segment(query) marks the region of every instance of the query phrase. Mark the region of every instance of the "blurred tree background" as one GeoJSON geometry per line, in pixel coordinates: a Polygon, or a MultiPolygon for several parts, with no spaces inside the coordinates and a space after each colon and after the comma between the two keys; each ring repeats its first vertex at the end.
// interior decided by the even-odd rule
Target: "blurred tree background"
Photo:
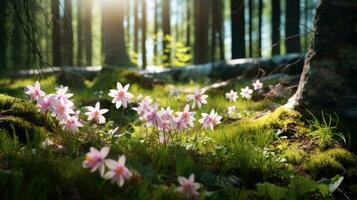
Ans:
{"type": "Polygon", "coordinates": [[[1,0],[0,5],[0,70],[4,71],[24,69],[47,66],[120,66],[124,67],[135,66],[144,70],[147,66],[177,67],[214,62],[231,59],[251,57],[268,57],[290,53],[305,53],[309,45],[315,12],[317,0],[22,0],[1,0]]]}

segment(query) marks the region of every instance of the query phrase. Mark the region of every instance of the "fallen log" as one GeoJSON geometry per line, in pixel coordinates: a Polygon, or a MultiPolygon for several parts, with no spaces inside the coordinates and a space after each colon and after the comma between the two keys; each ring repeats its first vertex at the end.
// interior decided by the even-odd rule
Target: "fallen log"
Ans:
{"type": "Polygon", "coordinates": [[[296,75],[301,73],[303,65],[304,57],[302,54],[289,54],[281,56],[274,56],[271,58],[252,58],[236,59],[225,62],[211,63],[190,66],[186,67],[166,69],[158,71],[143,71],[140,73],[152,76],[159,79],[167,79],[168,77],[175,81],[182,81],[195,80],[199,79],[203,77],[209,77],[215,80],[228,80],[240,76],[247,79],[256,77],[260,72],[262,77],[263,76],[268,74],[279,73],[283,72],[289,75],[296,75]]]}

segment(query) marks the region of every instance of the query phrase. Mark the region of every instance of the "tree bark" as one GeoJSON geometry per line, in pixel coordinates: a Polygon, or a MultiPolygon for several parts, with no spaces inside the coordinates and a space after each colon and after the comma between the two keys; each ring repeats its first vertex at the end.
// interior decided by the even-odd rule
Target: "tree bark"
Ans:
{"type": "Polygon", "coordinates": [[[62,58],[61,51],[61,30],[60,21],[59,4],[59,0],[52,0],[52,45],[52,64],[55,66],[61,66],[61,56],[62,58]]]}
{"type": "Polygon", "coordinates": [[[146,4],[146,0],[142,0],[141,2],[142,12],[142,18],[141,22],[142,28],[142,47],[142,68],[145,69],[146,69],[147,62],[146,47],[146,32],[147,27],[146,4]]]}
{"type": "Polygon", "coordinates": [[[202,0],[195,0],[194,3],[194,21],[195,29],[194,33],[195,37],[194,48],[194,64],[199,64],[208,63],[209,61],[209,46],[208,42],[209,22],[209,13],[210,1],[202,0]]]}
{"type": "Polygon", "coordinates": [[[258,5],[258,52],[257,52],[259,57],[263,56],[262,55],[262,25],[263,5],[263,1],[261,0],[259,0],[258,5]]]}
{"type": "Polygon", "coordinates": [[[271,43],[272,49],[272,55],[280,55],[280,17],[281,13],[280,4],[280,0],[272,0],[271,5],[272,3],[272,45],[271,43]]]}
{"type": "Polygon", "coordinates": [[[170,41],[169,41],[166,39],[164,39],[168,36],[171,36],[171,32],[170,13],[170,0],[162,0],[162,25],[164,38],[163,43],[164,51],[164,61],[163,59],[164,65],[168,66],[171,65],[171,48],[169,48],[170,41]]]}
{"type": "Polygon", "coordinates": [[[290,98],[287,107],[293,108],[303,111],[306,109],[320,113],[322,109],[329,112],[336,112],[341,115],[357,119],[357,82],[355,81],[357,76],[357,58],[355,54],[357,51],[357,33],[356,29],[357,23],[357,2],[354,0],[322,0],[317,9],[315,20],[314,34],[310,49],[309,49],[298,89],[294,96],[290,98]]]}
{"type": "Polygon", "coordinates": [[[84,37],[83,41],[84,45],[85,57],[86,65],[88,66],[92,65],[92,0],[85,0],[84,5],[84,14],[83,23],[84,37]]]}
{"type": "Polygon", "coordinates": [[[78,43],[77,50],[77,64],[78,66],[82,66],[83,64],[83,27],[83,1],[85,0],[77,0],[77,9],[78,7],[77,14],[77,45],[78,43]]]}
{"type": "Polygon", "coordinates": [[[128,55],[126,51],[125,40],[124,25],[123,27],[125,6],[123,6],[123,0],[112,1],[110,0],[105,0],[111,3],[105,2],[102,5],[102,23],[103,35],[102,33],[103,41],[104,65],[111,66],[121,66],[130,64],[128,55]]]}
{"type": "Polygon", "coordinates": [[[288,0],[290,1],[286,1],[286,10],[285,31],[285,40],[286,52],[289,53],[297,53],[301,51],[300,38],[300,0],[288,0]]]}
{"type": "Polygon", "coordinates": [[[0,1],[0,47],[1,45],[0,52],[0,72],[5,70],[7,67],[7,58],[6,54],[8,46],[7,41],[8,41],[7,32],[7,21],[8,15],[7,11],[8,9],[8,2],[6,1],[0,1]]]}
{"type": "Polygon", "coordinates": [[[187,0],[186,5],[187,3],[187,11],[186,16],[187,14],[186,19],[187,17],[186,21],[187,25],[186,30],[186,45],[187,47],[191,47],[191,20],[192,6],[192,2],[191,0],[187,0]]]}
{"type": "Polygon", "coordinates": [[[154,39],[153,43],[154,41],[154,45],[153,54],[154,54],[153,61],[154,64],[158,64],[158,0],[155,0],[154,5],[154,39]]]}
{"type": "Polygon", "coordinates": [[[73,37],[72,18],[72,0],[65,0],[64,5],[64,10],[63,29],[62,35],[63,41],[63,53],[64,51],[63,58],[63,64],[66,65],[73,66],[73,37]]]}
{"type": "Polygon", "coordinates": [[[245,56],[245,31],[244,10],[244,0],[231,0],[231,34],[232,40],[231,44],[232,52],[232,59],[239,58],[244,58],[245,56]]]}
{"type": "Polygon", "coordinates": [[[138,0],[134,0],[134,52],[137,53],[138,53],[139,39],[138,40],[139,34],[139,26],[138,9],[138,0]]]}
{"type": "Polygon", "coordinates": [[[249,26],[249,57],[253,57],[253,40],[252,36],[253,30],[253,0],[249,0],[248,4],[249,18],[249,22],[248,20],[249,26]]]}

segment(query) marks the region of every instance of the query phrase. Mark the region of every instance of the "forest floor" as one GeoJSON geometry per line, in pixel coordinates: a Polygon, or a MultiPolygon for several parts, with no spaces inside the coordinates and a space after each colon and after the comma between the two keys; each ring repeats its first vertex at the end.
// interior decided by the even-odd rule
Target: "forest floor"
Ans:
{"type": "MultiPolygon", "coordinates": [[[[175,191],[180,185],[178,179],[179,175],[188,178],[191,174],[195,174],[195,182],[199,183],[199,196],[193,196],[199,199],[351,199],[357,198],[357,156],[349,151],[350,136],[340,130],[337,116],[325,113],[320,116],[312,116],[304,117],[299,113],[281,107],[288,96],[270,99],[264,98],[263,92],[254,92],[252,100],[239,98],[234,103],[226,99],[225,94],[231,89],[240,92],[241,88],[252,85],[246,82],[240,83],[226,91],[206,91],[208,103],[203,105],[201,109],[192,109],[195,115],[194,127],[181,132],[174,131],[163,135],[153,127],[146,128],[143,122],[132,108],[136,107],[141,97],[149,96],[162,108],[169,107],[175,111],[182,111],[187,103],[186,96],[194,91],[207,85],[209,81],[170,84],[166,83],[154,84],[142,81],[137,74],[128,71],[102,72],[93,81],[80,78],[51,75],[40,79],[41,89],[47,93],[54,93],[59,85],[69,86],[70,92],[74,94],[72,99],[84,124],[75,134],[63,130],[55,119],[37,111],[34,104],[24,92],[24,87],[35,84],[36,78],[28,78],[16,79],[0,78],[0,94],[0,107],[0,199],[170,199],[185,199],[185,195],[175,191]],[[93,173],[81,165],[92,146],[98,149],[110,147],[108,158],[115,159],[120,155],[126,155],[126,165],[133,175],[120,187],[102,178],[98,172],[93,173]],[[134,95],[133,102],[126,108],[116,109],[111,97],[107,95],[110,89],[115,88],[118,80],[123,84],[130,83],[129,91],[134,95]],[[99,101],[102,108],[110,109],[105,115],[107,123],[96,126],[85,121],[85,106],[93,106],[99,101]],[[213,108],[222,118],[221,123],[212,129],[205,130],[198,121],[201,117],[201,113],[209,113],[213,108]],[[233,117],[228,115],[227,109],[231,106],[237,107],[233,117]]],[[[264,91],[276,82],[264,82],[264,91]]]]}

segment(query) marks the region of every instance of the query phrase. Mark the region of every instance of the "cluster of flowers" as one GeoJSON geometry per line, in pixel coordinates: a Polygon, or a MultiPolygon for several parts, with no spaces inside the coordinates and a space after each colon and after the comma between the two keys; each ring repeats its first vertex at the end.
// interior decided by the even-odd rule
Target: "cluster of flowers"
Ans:
{"type": "MultiPolygon", "coordinates": [[[[68,87],[63,87],[57,88],[56,93],[52,94],[47,94],[41,90],[40,82],[36,81],[34,86],[27,86],[25,90],[25,94],[30,95],[31,99],[35,101],[37,106],[41,112],[47,113],[48,112],[58,119],[63,126],[63,128],[68,130],[73,133],[78,132],[78,127],[82,127],[83,123],[79,121],[78,114],[79,116],[79,111],[75,111],[75,107],[73,102],[69,99],[74,95],[68,92],[68,87]]],[[[88,116],[87,120],[99,124],[105,123],[105,117],[102,115],[109,111],[106,109],[100,109],[100,104],[98,101],[94,107],[90,106],[87,107],[88,112],[84,113],[88,116]]]]}
{"type": "MultiPolygon", "coordinates": [[[[84,161],[82,164],[83,167],[91,170],[91,172],[99,171],[101,177],[107,180],[111,180],[111,183],[116,183],[120,187],[124,186],[125,180],[129,180],[132,176],[132,172],[126,167],[126,159],[125,155],[119,156],[118,160],[106,159],[106,158],[109,153],[109,147],[103,147],[100,151],[93,147],[91,147],[89,152],[87,153],[84,161]],[[106,172],[106,168],[108,169],[106,172]]],[[[189,198],[193,198],[198,196],[199,194],[197,190],[199,189],[200,185],[194,181],[194,174],[191,174],[187,180],[185,177],[178,177],[178,181],[180,186],[176,188],[176,192],[181,192],[189,198]]]]}
{"type": "MultiPolygon", "coordinates": [[[[143,98],[138,104],[138,106],[133,108],[137,113],[142,121],[146,122],[146,126],[155,126],[158,130],[166,133],[175,131],[180,132],[190,128],[194,127],[194,124],[196,112],[190,111],[190,105],[188,104],[184,107],[183,111],[175,112],[169,107],[159,109],[159,104],[153,104],[153,99],[147,96],[143,98]]],[[[217,114],[213,108],[209,114],[205,113],[201,113],[201,118],[197,121],[202,124],[202,129],[209,129],[213,130],[216,125],[220,124],[222,117],[217,114]]],[[[204,94],[204,91],[197,90],[194,94],[187,95],[186,99],[188,102],[192,102],[192,110],[197,106],[200,110],[203,104],[208,104],[206,99],[208,96],[204,94]]]]}
{"type": "MultiPolygon", "coordinates": [[[[241,97],[247,99],[251,99],[253,92],[253,90],[248,87],[250,86],[245,86],[247,87],[242,88],[240,93],[241,97]]],[[[232,90],[229,91],[231,92],[226,93],[225,96],[229,101],[234,102],[238,99],[238,95],[236,91],[232,90]]],[[[231,118],[237,118],[236,106],[229,106],[227,110],[228,116],[231,118]]],[[[263,83],[259,81],[261,80],[256,80],[252,85],[254,90],[257,91],[261,90],[263,87],[263,83]]]]}

